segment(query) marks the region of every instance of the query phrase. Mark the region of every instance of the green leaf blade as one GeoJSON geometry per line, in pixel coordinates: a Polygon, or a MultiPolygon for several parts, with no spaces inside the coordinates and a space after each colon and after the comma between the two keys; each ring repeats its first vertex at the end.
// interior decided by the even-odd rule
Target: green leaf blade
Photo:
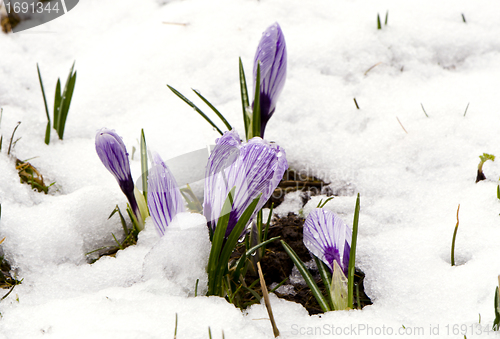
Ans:
{"type": "Polygon", "coordinates": [[[352,309],[353,307],[353,297],[354,283],[355,263],[356,249],[357,241],[358,227],[360,207],[360,195],[358,192],[356,203],[354,217],[352,235],[350,254],[349,260],[348,271],[348,307],[352,309]]]}
{"type": "Polygon", "coordinates": [[[281,239],[281,244],[291,259],[294,263],[304,279],[318,302],[318,303],[324,312],[327,312],[332,310],[330,306],[321,292],[313,278],[311,274],[307,269],[304,264],[300,259],[293,249],[285,242],[281,239]]]}
{"type": "Polygon", "coordinates": [[[212,121],[207,115],[192,102],[174,88],[167,84],[167,87],[176,95],[187,104],[190,106],[199,114],[214,128],[222,135],[223,135],[223,133],[212,121]]]}

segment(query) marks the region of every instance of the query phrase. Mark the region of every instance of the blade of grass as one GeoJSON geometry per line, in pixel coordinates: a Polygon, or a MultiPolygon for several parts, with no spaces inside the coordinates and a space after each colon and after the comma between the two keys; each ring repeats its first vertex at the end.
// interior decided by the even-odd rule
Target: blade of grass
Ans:
{"type": "Polygon", "coordinates": [[[384,25],[387,25],[388,23],[388,11],[386,11],[385,21],[384,25]]]}
{"type": "Polygon", "coordinates": [[[60,107],[62,99],[61,94],[61,83],[59,78],[56,85],[56,89],[54,101],[53,120],[53,127],[56,131],[58,130],[58,126],[60,113],[60,107]]]}
{"type": "Polygon", "coordinates": [[[232,197],[236,189],[234,188],[229,192],[224,204],[214,232],[212,238],[212,244],[207,267],[208,279],[209,282],[208,287],[207,295],[219,295],[220,291],[220,284],[217,270],[220,258],[220,255],[227,227],[232,206],[232,197]]]}
{"type": "Polygon", "coordinates": [[[45,139],[45,143],[48,145],[50,141],[50,137],[51,123],[46,97],[44,88],[38,63],[37,64],[37,68],[39,81],[43,97],[46,114],[48,121],[46,129],[45,139]]]}
{"type": "Polygon", "coordinates": [[[454,231],[452,240],[451,251],[451,266],[455,266],[455,245],[456,237],[459,225],[459,211],[460,205],[459,203],[457,210],[457,222],[454,231]]]}
{"type": "MultiPolygon", "coordinates": [[[[323,262],[315,256],[314,255],[314,259],[321,277],[327,291],[330,291],[332,281],[331,276],[329,270],[323,262]]],[[[330,301],[331,308],[333,309],[333,301],[331,295],[331,293],[327,293],[329,301],[330,301]]]]}
{"type": "Polygon", "coordinates": [[[60,110],[58,120],[58,126],[57,131],[60,139],[62,140],[63,138],[65,127],[66,122],[70,107],[75,85],[76,83],[77,73],[76,71],[73,73],[75,62],[74,62],[70,70],[62,95],[60,106],[60,110]]]}
{"type": "Polygon", "coordinates": [[[249,137],[250,120],[247,114],[247,109],[250,107],[248,93],[244,71],[242,63],[241,58],[239,58],[239,68],[240,88],[242,105],[243,117],[245,129],[245,135],[248,140],[248,135],[249,137]]]}
{"type": "Polygon", "coordinates": [[[285,242],[281,239],[281,244],[299,271],[309,287],[312,293],[315,297],[319,305],[324,312],[327,312],[332,310],[330,306],[318,287],[311,274],[300,259],[292,248],[285,242]]]}
{"type": "Polygon", "coordinates": [[[382,28],[380,17],[378,13],[377,16],[377,29],[379,30],[383,29],[382,28]]]}
{"type": "Polygon", "coordinates": [[[227,130],[232,130],[232,127],[225,118],[204,96],[202,96],[200,92],[194,89],[192,89],[200,98],[203,101],[211,108],[222,121],[226,126],[229,129],[227,130]]]}
{"type": "Polygon", "coordinates": [[[250,137],[251,138],[258,136],[260,136],[261,122],[260,99],[260,60],[257,65],[257,72],[255,90],[255,94],[253,106],[253,111],[251,125],[252,123],[252,133],[250,137]]]}
{"type": "Polygon", "coordinates": [[[347,306],[352,309],[353,307],[353,291],[354,283],[355,263],[356,249],[357,241],[358,227],[360,207],[360,194],[358,193],[356,201],[354,216],[352,235],[350,254],[348,268],[348,302],[347,306]]]}
{"type": "Polygon", "coordinates": [[[199,114],[214,128],[222,135],[223,135],[223,133],[211,120],[208,116],[204,113],[192,102],[174,88],[167,84],[167,87],[176,95],[182,100],[190,106],[199,114]]]}
{"type": "Polygon", "coordinates": [[[423,104],[421,102],[421,106],[423,111],[427,118],[428,117],[429,117],[424,108],[423,104]]]}
{"type": "Polygon", "coordinates": [[[231,255],[235,248],[238,241],[239,240],[244,229],[252,215],[260,199],[261,194],[260,193],[245,210],[234,227],[226,241],[220,253],[220,256],[216,271],[218,275],[218,280],[221,280],[224,275],[225,275],[228,268],[228,263],[231,255]]]}
{"type": "Polygon", "coordinates": [[[13,131],[11,137],[8,150],[7,154],[10,155],[12,144],[14,136],[15,133],[17,129],[21,123],[21,121],[19,121],[13,131]]]}

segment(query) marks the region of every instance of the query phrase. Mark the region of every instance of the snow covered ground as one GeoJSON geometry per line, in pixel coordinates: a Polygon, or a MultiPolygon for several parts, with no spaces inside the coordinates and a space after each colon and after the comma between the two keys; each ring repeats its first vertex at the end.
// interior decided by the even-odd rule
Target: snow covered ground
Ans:
{"type": "MultiPolygon", "coordinates": [[[[366,273],[365,290],[374,303],[361,310],[330,312],[321,316],[309,316],[303,306],[272,297],[273,310],[283,338],[325,338],[341,332],[345,336],[418,335],[422,337],[498,337],[481,331],[492,326],[494,291],[500,271],[500,203],[496,196],[500,163],[488,161],[483,167],[487,180],[474,184],[479,156],[484,152],[500,156],[500,4],[496,1],[340,1],[256,0],[112,1],[82,0],[74,9],[54,21],[20,33],[0,35],[0,107],[4,109],[1,126],[4,142],[0,158],[0,199],[2,210],[0,237],[7,237],[1,248],[24,282],[0,303],[0,338],[172,338],[178,313],[178,338],[208,338],[209,325],[214,338],[242,338],[273,338],[265,307],[257,304],[243,313],[219,297],[192,297],[192,288],[181,285],[191,274],[180,270],[178,278],[158,276],[148,270],[161,245],[150,222],[136,245],[119,252],[115,258],[105,257],[89,266],[84,253],[112,243],[111,232],[121,234],[118,218],[107,219],[117,202],[124,210],[126,199],[95,153],[94,133],[102,127],[114,128],[123,138],[129,150],[139,147],[140,128],[144,128],[149,147],[167,159],[207,147],[219,134],[167,89],[167,83],[193,98],[190,87],[200,90],[244,136],[238,80],[238,59],[241,55],[247,75],[251,74],[253,56],[262,31],[277,20],[282,27],[288,47],[288,78],[275,113],[267,126],[266,137],[285,148],[290,167],[327,180],[339,195],[325,206],[352,224],[356,192],[362,194],[356,265],[366,273]],[[49,147],[44,142],[46,119],[35,66],[39,63],[51,108],[57,77],[64,80],[75,59],[78,77],[63,142],[53,133],[49,147]],[[6,144],[19,120],[14,157],[30,160],[48,182],[56,182],[49,195],[39,194],[19,181],[13,158],[6,155],[6,144]],[[450,266],[450,245],[460,203],[460,222],[456,245],[457,267],[450,266]],[[389,10],[388,25],[377,31],[377,12],[383,20],[389,10]]],[[[193,247],[165,246],[166,260],[203,272],[193,247]]],[[[140,164],[137,152],[132,162],[134,179],[140,178],[140,164]]],[[[171,243],[187,241],[172,230],[171,243]]],[[[303,211],[310,212],[320,198],[311,200],[303,211]]],[[[187,216],[183,222],[196,224],[196,218],[187,216]]],[[[298,211],[292,202],[287,209],[298,211]]]]}

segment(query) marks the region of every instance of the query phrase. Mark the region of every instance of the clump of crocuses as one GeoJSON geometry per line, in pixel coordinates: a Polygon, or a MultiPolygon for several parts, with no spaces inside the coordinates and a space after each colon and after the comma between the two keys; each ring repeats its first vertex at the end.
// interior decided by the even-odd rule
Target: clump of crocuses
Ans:
{"type": "Polygon", "coordinates": [[[278,99],[284,87],[286,78],[287,66],[287,50],[284,35],[278,23],[277,22],[270,26],[263,32],[262,37],[258,45],[254,59],[253,77],[254,85],[254,91],[256,91],[256,83],[258,67],[260,63],[260,135],[263,139],[267,123],[273,114],[275,110],[278,99]]]}
{"type": "Polygon", "coordinates": [[[142,194],[136,194],[136,189],[132,179],[128,157],[128,153],[125,145],[121,137],[113,130],[103,128],[97,132],[95,140],[96,151],[103,164],[116,179],[122,191],[128,199],[129,205],[136,219],[139,230],[143,228],[143,217],[141,214],[138,203],[136,198],[142,199],[142,194]]]}
{"type": "Polygon", "coordinates": [[[205,182],[205,191],[203,207],[204,214],[212,231],[214,230],[221,215],[222,208],[230,191],[235,188],[229,217],[229,221],[226,231],[226,237],[230,234],[240,217],[254,199],[261,195],[253,214],[260,210],[270,197],[282,178],[284,173],[288,166],[284,149],[276,144],[270,143],[258,137],[253,138],[245,143],[241,143],[238,133],[232,130],[227,132],[217,140],[216,145],[209,158],[206,169],[205,182]]]}

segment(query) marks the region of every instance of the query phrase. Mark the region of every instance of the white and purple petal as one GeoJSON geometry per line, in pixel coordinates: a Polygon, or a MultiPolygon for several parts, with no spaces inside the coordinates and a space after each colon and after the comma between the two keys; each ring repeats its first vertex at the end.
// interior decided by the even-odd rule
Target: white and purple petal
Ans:
{"type": "Polygon", "coordinates": [[[333,212],[319,208],[317,208],[310,213],[305,222],[303,228],[303,237],[304,243],[308,250],[322,261],[333,271],[334,265],[335,260],[346,275],[347,275],[352,235],[351,229],[344,223],[342,219],[333,212]]]}
{"type": "Polygon", "coordinates": [[[253,77],[254,81],[254,91],[256,86],[257,66],[260,61],[260,99],[261,121],[261,137],[264,137],[265,126],[275,111],[276,104],[285,84],[287,64],[287,54],[285,38],[279,24],[276,22],[265,30],[260,41],[255,54],[254,61],[253,77]]]}
{"type": "Polygon", "coordinates": [[[185,204],[176,181],[169,169],[158,154],[154,154],[152,161],[153,167],[149,170],[148,181],[148,206],[150,214],[160,235],[163,236],[167,227],[178,213],[185,211],[185,204]]]}
{"type": "Polygon", "coordinates": [[[97,132],[95,140],[96,151],[100,159],[104,165],[117,181],[122,191],[126,196],[129,202],[130,206],[134,212],[138,220],[142,220],[140,214],[134,194],[134,184],[132,179],[126,147],[121,137],[113,130],[103,128],[97,132]]]}
{"type": "Polygon", "coordinates": [[[285,171],[288,167],[285,151],[277,145],[271,144],[260,138],[256,137],[243,144],[240,141],[238,134],[234,130],[225,133],[222,137],[217,140],[216,145],[209,158],[206,171],[204,205],[204,214],[212,230],[214,231],[224,203],[230,190],[235,187],[233,203],[226,234],[228,236],[245,210],[258,195],[262,194],[256,207],[255,211],[260,210],[270,197],[282,178],[285,171]]]}

